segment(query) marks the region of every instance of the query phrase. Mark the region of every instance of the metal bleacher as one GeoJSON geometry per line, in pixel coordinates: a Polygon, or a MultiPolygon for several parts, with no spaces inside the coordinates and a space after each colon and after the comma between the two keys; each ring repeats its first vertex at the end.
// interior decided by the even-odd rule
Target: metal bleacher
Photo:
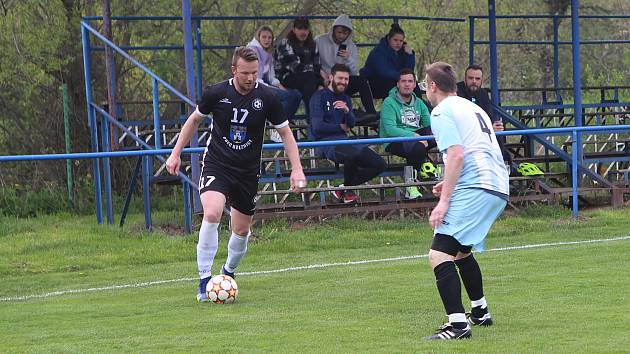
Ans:
{"type": "MultiPolygon", "coordinates": [[[[421,181],[407,182],[403,180],[403,160],[385,152],[379,143],[373,147],[388,163],[388,169],[368,184],[354,187],[361,201],[347,206],[332,199],[329,192],[343,188],[337,187],[343,178],[343,167],[315,155],[312,148],[301,148],[301,159],[309,184],[308,190],[298,196],[288,192],[289,165],[283,150],[263,149],[257,219],[284,217],[295,218],[319,218],[347,214],[377,217],[424,214],[434,206],[437,200],[430,191],[436,181],[421,181]],[[404,200],[404,188],[408,186],[418,186],[425,196],[416,200],[404,200]]],[[[507,146],[517,162],[536,162],[546,171],[544,176],[531,177],[511,176],[511,208],[533,203],[564,203],[571,189],[570,156],[572,147],[571,134],[559,134],[507,136],[507,146]]],[[[118,150],[168,149],[172,147],[189,112],[190,100],[158,101],[156,87],[159,83],[156,75],[154,79],[154,100],[147,102],[119,102],[119,125],[125,127],[113,131],[118,150]]],[[[630,186],[628,182],[628,166],[630,159],[630,133],[610,131],[587,134],[583,142],[584,155],[581,161],[581,195],[608,193],[613,205],[618,205],[630,197],[630,186]]],[[[503,105],[494,107],[498,115],[502,117],[506,130],[571,126],[575,124],[573,106],[562,102],[560,92],[572,88],[502,89],[502,93],[524,90],[540,94],[541,100],[534,104],[517,106],[503,105]],[[551,90],[557,99],[552,102],[546,98],[551,90]]],[[[600,87],[584,87],[583,90],[601,90],[600,102],[589,102],[583,106],[584,125],[621,125],[630,123],[630,102],[624,102],[624,97],[629,97],[629,86],[604,86],[600,87]]],[[[143,166],[145,217],[150,211],[149,183],[184,185],[185,212],[193,206],[189,199],[194,197],[194,183],[180,176],[173,177],[166,174],[163,162],[155,165],[147,161],[143,166]]],[[[352,139],[378,138],[378,122],[368,122],[352,129],[352,139]]],[[[299,143],[306,141],[306,121],[298,118],[290,124],[299,143]]],[[[210,119],[198,131],[197,146],[205,146],[209,133],[210,119]]],[[[93,127],[99,121],[110,121],[114,119],[100,108],[95,108],[93,127]]],[[[124,205],[126,211],[140,167],[140,158],[124,205]]],[[[190,155],[183,155],[185,175],[190,176],[192,171],[190,155]]],[[[433,150],[428,156],[437,166],[442,164],[439,154],[433,150]]],[[[198,51],[214,47],[228,49],[234,47],[222,45],[211,46],[198,44],[198,51]]],[[[405,20],[441,20],[435,18],[405,17],[405,20]]],[[[103,146],[95,148],[105,152],[110,148],[103,138],[103,146]]],[[[400,17],[379,15],[378,19],[388,18],[397,21],[400,17]]],[[[336,16],[317,16],[316,19],[332,20],[336,16]]],[[[209,18],[195,18],[197,24],[209,18]]],[[[102,130],[101,137],[110,135],[108,131],[102,130]]],[[[101,130],[110,125],[98,123],[101,130]]],[[[359,47],[367,47],[373,44],[361,43],[359,47]]],[[[98,133],[93,133],[93,139],[98,139],[98,133]]],[[[267,133],[267,143],[273,143],[267,133]]],[[[165,83],[160,83],[166,88],[173,89],[165,83]]],[[[88,42],[87,57],[91,53],[88,42]]],[[[88,106],[97,106],[89,101],[88,106]]]]}

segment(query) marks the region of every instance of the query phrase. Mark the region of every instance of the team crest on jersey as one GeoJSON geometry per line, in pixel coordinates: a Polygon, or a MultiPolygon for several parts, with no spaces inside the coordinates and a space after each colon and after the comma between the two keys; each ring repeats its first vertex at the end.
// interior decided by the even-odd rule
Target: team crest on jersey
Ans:
{"type": "Polygon", "coordinates": [[[263,107],[263,102],[261,98],[255,98],[252,102],[252,106],[255,110],[260,111],[263,107]]]}
{"type": "Polygon", "coordinates": [[[232,143],[237,144],[242,144],[246,141],[247,137],[247,127],[245,126],[235,125],[231,125],[230,128],[230,139],[232,143]]]}

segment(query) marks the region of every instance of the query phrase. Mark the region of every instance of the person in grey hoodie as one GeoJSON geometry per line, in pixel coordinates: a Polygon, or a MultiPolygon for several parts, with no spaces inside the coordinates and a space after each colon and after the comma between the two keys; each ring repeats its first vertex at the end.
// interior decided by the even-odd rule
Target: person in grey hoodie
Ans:
{"type": "Polygon", "coordinates": [[[359,70],[357,66],[358,52],[357,46],[352,39],[353,26],[350,19],[347,15],[341,14],[334,22],[329,32],[318,36],[315,39],[321,65],[320,72],[322,79],[327,87],[331,69],[336,64],[345,64],[351,72],[350,81],[346,92],[349,96],[359,91],[362,104],[367,113],[376,113],[371,90],[368,81],[359,75],[359,70]]]}

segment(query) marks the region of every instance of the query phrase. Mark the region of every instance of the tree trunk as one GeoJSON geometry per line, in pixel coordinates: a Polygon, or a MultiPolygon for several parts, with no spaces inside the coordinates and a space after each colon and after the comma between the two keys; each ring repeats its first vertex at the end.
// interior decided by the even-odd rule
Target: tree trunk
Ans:
{"type": "MultiPolygon", "coordinates": [[[[109,114],[113,119],[117,119],[116,81],[115,60],[113,50],[110,46],[105,46],[105,54],[106,58],[105,63],[107,75],[107,84],[108,98],[109,114]]],[[[110,0],[102,0],[103,22],[103,33],[106,38],[111,41],[113,37],[111,27],[111,19],[110,0]]],[[[113,124],[110,124],[110,146],[112,150],[117,150],[117,141],[114,132],[116,128],[113,124]]]]}

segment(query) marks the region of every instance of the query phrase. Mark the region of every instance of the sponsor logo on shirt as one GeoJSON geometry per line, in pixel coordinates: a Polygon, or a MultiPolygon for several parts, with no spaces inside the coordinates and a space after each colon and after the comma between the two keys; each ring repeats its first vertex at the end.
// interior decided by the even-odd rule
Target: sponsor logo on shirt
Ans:
{"type": "Polygon", "coordinates": [[[224,98],[220,100],[219,103],[224,103],[229,104],[233,103],[227,98],[224,98]]]}

